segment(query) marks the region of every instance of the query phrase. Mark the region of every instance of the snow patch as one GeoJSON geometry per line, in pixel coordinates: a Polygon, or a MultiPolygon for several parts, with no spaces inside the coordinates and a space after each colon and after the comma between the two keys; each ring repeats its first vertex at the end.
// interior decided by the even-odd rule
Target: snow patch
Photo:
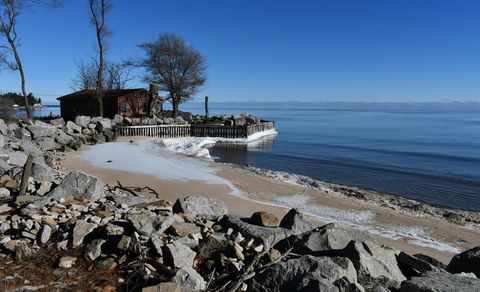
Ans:
{"type": "Polygon", "coordinates": [[[230,188],[233,195],[240,196],[241,192],[229,181],[216,175],[217,170],[208,163],[200,160],[189,157],[179,156],[173,153],[164,151],[153,141],[145,140],[137,143],[120,142],[99,144],[94,146],[82,153],[81,157],[96,167],[132,172],[136,172],[154,176],[159,179],[166,180],[188,181],[192,180],[201,181],[209,184],[226,185],[230,188]]]}

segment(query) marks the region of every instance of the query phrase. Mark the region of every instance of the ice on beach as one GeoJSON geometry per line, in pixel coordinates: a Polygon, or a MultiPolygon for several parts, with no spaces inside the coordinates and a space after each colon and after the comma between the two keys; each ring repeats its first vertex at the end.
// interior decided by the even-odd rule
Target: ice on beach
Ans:
{"type": "Polygon", "coordinates": [[[94,146],[82,153],[82,158],[97,167],[132,172],[136,172],[154,176],[159,179],[166,180],[189,181],[201,181],[208,184],[226,185],[231,189],[231,193],[235,195],[240,195],[241,193],[231,182],[216,175],[217,169],[213,167],[207,162],[189,157],[180,156],[170,152],[164,151],[153,141],[146,140],[135,143],[122,142],[98,144],[94,146]]]}
{"type": "Polygon", "coordinates": [[[196,157],[203,158],[207,160],[213,160],[210,155],[208,148],[210,146],[212,146],[218,142],[229,143],[253,145],[254,144],[263,138],[269,136],[275,135],[278,133],[274,130],[269,130],[267,131],[259,132],[249,136],[248,138],[244,138],[233,139],[229,138],[209,137],[195,137],[173,138],[168,138],[160,139],[159,142],[169,151],[190,156],[196,157]]]}

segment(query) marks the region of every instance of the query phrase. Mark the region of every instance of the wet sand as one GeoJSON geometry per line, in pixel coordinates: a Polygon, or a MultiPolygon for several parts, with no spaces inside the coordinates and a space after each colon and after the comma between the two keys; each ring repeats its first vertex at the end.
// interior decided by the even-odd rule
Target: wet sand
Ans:
{"type": "MultiPolygon", "coordinates": [[[[274,213],[280,218],[287,212],[287,208],[275,206],[270,202],[262,202],[258,201],[277,196],[288,198],[294,196],[308,198],[308,203],[328,212],[335,212],[345,216],[361,214],[370,214],[369,222],[364,224],[360,222],[357,226],[361,228],[371,226],[377,227],[388,232],[389,229],[405,229],[407,234],[411,233],[409,237],[395,238],[376,237],[380,243],[400,249],[409,253],[424,253],[447,263],[455,252],[413,244],[407,241],[415,237],[415,229],[436,241],[448,244],[462,250],[480,245],[480,230],[475,230],[453,224],[437,218],[422,218],[400,213],[389,208],[370,205],[348,198],[341,198],[324,192],[282,182],[267,177],[256,175],[236,166],[212,162],[207,163],[217,170],[216,175],[233,183],[235,187],[242,191],[246,196],[232,195],[230,186],[215,184],[192,180],[187,182],[183,181],[161,179],[155,176],[142,173],[110,169],[93,165],[81,157],[85,151],[89,150],[91,146],[84,146],[81,151],[66,154],[60,165],[67,170],[76,169],[96,176],[106,183],[113,186],[119,182],[125,187],[150,187],[159,194],[160,198],[174,202],[178,198],[190,195],[210,196],[224,201],[228,207],[231,214],[248,217],[254,212],[262,210],[274,213]]],[[[311,220],[320,226],[328,222],[316,218],[311,220]]],[[[135,142],[143,138],[130,138],[122,141],[131,140],[135,142]]]]}

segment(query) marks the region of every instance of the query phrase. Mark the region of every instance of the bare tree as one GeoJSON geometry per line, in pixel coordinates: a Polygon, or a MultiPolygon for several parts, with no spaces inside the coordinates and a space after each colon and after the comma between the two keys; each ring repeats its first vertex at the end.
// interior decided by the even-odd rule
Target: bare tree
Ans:
{"type": "Polygon", "coordinates": [[[144,80],[150,83],[155,83],[159,84],[161,89],[169,93],[168,99],[172,102],[173,108],[173,114],[176,118],[179,108],[179,104],[189,101],[198,90],[206,81],[206,65],[203,57],[195,48],[188,46],[182,38],[176,35],[169,33],[161,34],[156,40],[149,42],[145,42],[139,46],[145,51],[145,57],[140,62],[140,66],[145,67],[148,73],[144,80]]]}
{"type": "Polygon", "coordinates": [[[97,69],[94,63],[86,63],[83,61],[75,62],[77,68],[77,72],[75,76],[72,81],[71,89],[76,90],[86,90],[95,89],[96,87],[97,73],[97,69]]]}
{"type": "Polygon", "coordinates": [[[106,26],[106,16],[111,6],[111,2],[108,0],[89,0],[89,7],[91,15],[91,21],[95,28],[98,50],[98,59],[93,59],[96,61],[98,69],[97,68],[96,97],[98,102],[99,110],[99,116],[103,116],[103,101],[104,79],[104,75],[105,63],[104,59],[105,47],[105,42],[110,33],[106,26]]]}
{"type": "Polygon", "coordinates": [[[0,54],[0,62],[9,69],[19,72],[21,80],[21,89],[23,97],[24,97],[27,114],[28,119],[33,120],[32,109],[28,102],[26,87],[26,79],[21,57],[18,51],[20,44],[17,31],[18,18],[25,8],[34,6],[35,5],[44,5],[57,6],[62,2],[59,0],[0,0],[0,37],[6,41],[6,44],[0,43],[0,49],[5,50],[13,56],[14,61],[12,61],[6,56],[5,51],[0,54]]]}
{"type": "MultiPolygon", "coordinates": [[[[103,88],[107,90],[110,89],[125,89],[129,81],[135,79],[132,73],[133,67],[125,62],[105,62],[103,75],[104,80],[104,84],[103,88]]],[[[72,80],[71,88],[74,90],[96,89],[98,71],[98,67],[96,62],[85,63],[84,61],[76,62],[77,70],[76,76],[72,80]]]]}
{"type": "Polygon", "coordinates": [[[107,62],[105,67],[106,69],[106,87],[109,89],[125,89],[129,81],[133,81],[134,77],[132,73],[133,69],[131,65],[125,62],[116,63],[114,62],[107,62]]]}

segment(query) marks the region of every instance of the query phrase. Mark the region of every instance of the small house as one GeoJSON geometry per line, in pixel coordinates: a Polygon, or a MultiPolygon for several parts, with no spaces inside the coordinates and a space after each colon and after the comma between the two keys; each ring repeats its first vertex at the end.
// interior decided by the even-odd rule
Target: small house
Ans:
{"type": "MultiPolygon", "coordinates": [[[[148,90],[141,88],[135,89],[109,90],[103,90],[103,117],[112,118],[117,114],[127,117],[141,117],[149,114],[149,107],[153,98],[148,90]]],[[[61,116],[66,120],[73,120],[77,115],[98,116],[98,103],[95,90],[82,90],[57,98],[60,102],[61,116]]],[[[156,98],[163,102],[163,98],[155,97],[156,98]]]]}

